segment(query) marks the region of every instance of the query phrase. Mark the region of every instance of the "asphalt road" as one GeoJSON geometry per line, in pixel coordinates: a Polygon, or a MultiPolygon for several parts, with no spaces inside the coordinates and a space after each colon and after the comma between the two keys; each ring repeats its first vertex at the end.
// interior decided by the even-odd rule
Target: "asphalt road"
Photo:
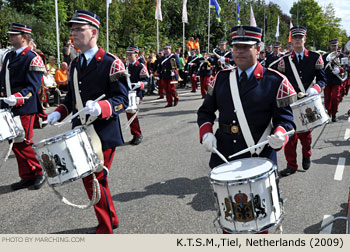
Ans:
{"type": "MultiPolygon", "coordinates": [[[[180,101],[177,107],[163,108],[166,104],[165,100],[156,100],[156,95],[146,96],[142,104],[139,119],[145,140],[138,146],[133,146],[126,143],[132,138],[129,129],[123,129],[125,145],[117,149],[114,161],[109,176],[110,188],[120,223],[115,233],[142,234],[166,233],[171,234],[209,234],[222,232],[212,224],[217,215],[212,191],[208,174],[210,170],[208,165],[209,155],[199,143],[199,136],[196,111],[203,101],[199,92],[191,94],[190,89],[179,89],[180,101]]],[[[350,174],[349,170],[350,160],[349,146],[350,128],[347,112],[350,107],[350,98],[346,97],[340,105],[338,116],[339,121],[322,126],[313,131],[313,151],[311,168],[305,172],[300,168],[298,172],[280,180],[280,188],[284,201],[283,234],[319,234],[321,224],[326,217],[345,216],[349,189],[350,174]]],[[[25,189],[13,192],[9,186],[19,180],[16,161],[12,153],[9,159],[0,169],[0,217],[1,221],[0,233],[19,234],[85,233],[93,230],[97,223],[93,208],[85,210],[75,209],[61,203],[47,184],[37,191],[25,189]]],[[[66,197],[74,203],[87,204],[87,197],[82,182],[78,180],[56,188],[66,197]]],[[[60,128],[49,126],[34,131],[36,142],[64,132],[70,129],[68,125],[60,128]]],[[[323,232],[330,233],[345,233],[345,221],[339,220],[323,232]]],[[[279,170],[285,168],[286,163],[283,151],[278,154],[279,170]]],[[[0,155],[4,156],[8,148],[8,143],[3,141],[0,145],[0,155]]],[[[126,125],[126,114],[121,114],[122,125],[126,125]]],[[[298,148],[299,165],[301,163],[301,144],[298,148]]],[[[46,111],[50,112],[55,108],[50,108],[46,111]]]]}

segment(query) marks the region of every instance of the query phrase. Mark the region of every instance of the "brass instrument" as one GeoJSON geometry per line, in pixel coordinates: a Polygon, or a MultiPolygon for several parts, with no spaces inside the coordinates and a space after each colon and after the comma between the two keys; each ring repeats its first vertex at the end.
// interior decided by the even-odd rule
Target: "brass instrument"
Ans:
{"type": "MultiPolygon", "coordinates": [[[[326,58],[326,59],[328,62],[324,69],[326,69],[329,67],[330,70],[333,71],[335,67],[342,68],[341,63],[338,56],[336,51],[330,53],[329,54],[326,58]]],[[[337,74],[334,74],[343,82],[348,78],[348,74],[347,71],[344,71],[337,74]]]]}

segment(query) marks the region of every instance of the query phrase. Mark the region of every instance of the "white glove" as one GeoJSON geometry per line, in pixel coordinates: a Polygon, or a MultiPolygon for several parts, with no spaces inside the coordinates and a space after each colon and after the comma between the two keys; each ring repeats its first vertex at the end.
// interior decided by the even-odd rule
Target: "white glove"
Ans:
{"type": "Polygon", "coordinates": [[[332,72],[332,73],[336,75],[340,73],[340,69],[337,67],[335,67],[332,72]]]}
{"type": "Polygon", "coordinates": [[[86,103],[85,108],[86,106],[85,113],[85,114],[89,114],[93,116],[99,116],[101,113],[101,108],[99,104],[98,103],[91,100],[88,100],[86,103]]]}
{"type": "Polygon", "coordinates": [[[309,96],[318,95],[318,91],[314,88],[312,88],[312,87],[308,89],[307,92],[307,93],[309,96]]]}
{"type": "Polygon", "coordinates": [[[53,112],[52,113],[48,115],[47,120],[47,122],[51,125],[55,124],[59,119],[60,121],[61,115],[59,112],[55,111],[53,112]]]}
{"type": "Polygon", "coordinates": [[[271,148],[275,149],[279,149],[282,148],[285,141],[285,137],[284,137],[282,132],[278,131],[276,133],[267,137],[268,138],[268,142],[271,148]]]}
{"type": "Polygon", "coordinates": [[[225,62],[225,57],[220,57],[220,59],[219,60],[222,65],[224,65],[226,61],[225,62]]]}
{"type": "Polygon", "coordinates": [[[205,133],[203,136],[203,138],[202,143],[204,147],[205,147],[208,152],[214,152],[213,147],[217,148],[217,140],[215,136],[214,136],[212,132],[211,134],[209,131],[209,133],[205,133]]]}
{"type": "Polygon", "coordinates": [[[4,99],[4,102],[8,104],[10,106],[15,106],[17,103],[16,97],[14,95],[10,95],[10,96],[4,99]]]}

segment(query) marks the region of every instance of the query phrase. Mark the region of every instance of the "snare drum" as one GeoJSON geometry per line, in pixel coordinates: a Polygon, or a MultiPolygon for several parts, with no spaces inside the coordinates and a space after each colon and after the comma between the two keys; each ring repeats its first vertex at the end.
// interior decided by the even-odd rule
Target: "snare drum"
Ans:
{"type": "Polygon", "coordinates": [[[6,140],[11,140],[17,137],[20,133],[20,127],[18,127],[10,110],[4,109],[0,109],[0,142],[2,142],[6,140]]]}
{"type": "Polygon", "coordinates": [[[269,229],[278,224],[281,220],[283,215],[282,206],[276,181],[278,176],[276,166],[271,160],[264,158],[245,158],[233,161],[228,164],[223,164],[213,169],[210,174],[210,181],[214,191],[214,195],[217,201],[218,213],[217,219],[220,226],[223,230],[229,233],[258,233],[269,229]]]}
{"type": "Polygon", "coordinates": [[[58,135],[48,139],[43,140],[33,146],[36,156],[44,170],[49,185],[54,186],[61,185],[67,182],[71,182],[87,176],[103,168],[103,163],[98,157],[98,155],[94,149],[86,129],[84,126],[80,126],[63,134],[58,135]]]}
{"type": "Polygon", "coordinates": [[[299,100],[291,104],[290,107],[292,108],[293,112],[294,121],[296,125],[296,133],[306,132],[322,125],[329,122],[329,117],[326,112],[321,100],[321,95],[315,95],[313,96],[307,97],[299,100]]]}
{"type": "Polygon", "coordinates": [[[129,103],[127,109],[125,111],[128,113],[134,113],[136,112],[138,107],[137,106],[137,98],[136,91],[129,91],[128,96],[129,103]]]}

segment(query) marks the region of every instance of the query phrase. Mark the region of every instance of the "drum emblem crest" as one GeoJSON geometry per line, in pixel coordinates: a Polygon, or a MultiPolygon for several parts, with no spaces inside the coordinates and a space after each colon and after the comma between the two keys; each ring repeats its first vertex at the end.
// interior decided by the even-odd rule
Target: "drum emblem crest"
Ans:
{"type": "Polygon", "coordinates": [[[61,158],[57,155],[58,154],[54,155],[53,160],[48,154],[44,153],[41,155],[41,159],[43,163],[43,168],[44,168],[46,172],[48,177],[54,177],[59,175],[62,173],[67,173],[68,171],[68,169],[66,167],[65,159],[64,158],[60,159],[61,158]]]}
{"type": "Polygon", "coordinates": [[[313,109],[309,107],[308,106],[305,110],[305,114],[302,114],[302,125],[306,125],[306,124],[315,122],[316,121],[321,118],[321,116],[318,111],[316,107],[313,109]],[[305,119],[307,120],[304,120],[305,119]]]}
{"type": "Polygon", "coordinates": [[[259,195],[255,195],[252,200],[248,201],[248,196],[240,191],[234,196],[234,202],[231,197],[224,199],[225,205],[225,219],[229,221],[230,219],[232,222],[232,215],[234,215],[234,220],[240,222],[247,222],[251,221],[256,217],[262,215],[262,219],[267,216],[265,209],[265,200],[262,201],[259,195]],[[232,209],[233,206],[233,211],[232,209]]]}

